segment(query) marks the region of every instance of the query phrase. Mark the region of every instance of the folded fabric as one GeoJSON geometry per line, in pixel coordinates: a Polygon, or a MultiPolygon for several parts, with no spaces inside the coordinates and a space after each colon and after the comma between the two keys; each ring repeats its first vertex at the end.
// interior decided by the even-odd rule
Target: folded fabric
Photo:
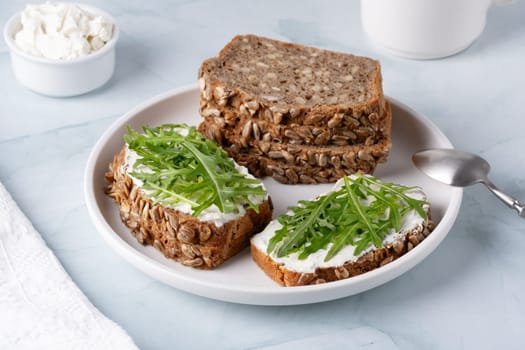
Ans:
{"type": "Polygon", "coordinates": [[[116,324],[104,316],[86,297],[73,282],[42,238],[18,207],[0,182],[0,349],[138,349],[131,338],[116,324]]]}

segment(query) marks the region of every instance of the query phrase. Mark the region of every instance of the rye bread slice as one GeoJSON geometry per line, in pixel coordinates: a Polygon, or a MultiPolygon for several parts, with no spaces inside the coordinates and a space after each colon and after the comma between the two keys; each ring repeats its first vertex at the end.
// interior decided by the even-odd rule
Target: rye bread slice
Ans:
{"type": "MultiPolygon", "coordinates": [[[[364,144],[340,146],[334,145],[322,146],[265,141],[252,137],[246,140],[224,132],[225,128],[217,124],[214,119],[209,119],[199,125],[199,131],[207,137],[216,141],[240,164],[247,167],[252,174],[259,177],[271,176],[279,182],[288,184],[305,183],[319,183],[334,182],[345,175],[349,175],[359,171],[364,173],[373,174],[378,164],[386,161],[391,147],[391,141],[389,132],[374,144],[364,144]],[[232,139],[228,139],[228,135],[232,135],[232,139]]],[[[390,108],[387,108],[385,121],[390,125],[392,116],[390,108]]]]}
{"type": "Polygon", "coordinates": [[[433,224],[430,218],[430,210],[427,211],[428,219],[422,223],[424,224],[418,225],[407,231],[398,239],[393,242],[372,250],[363,255],[356,261],[348,261],[340,266],[316,268],[314,272],[309,273],[301,272],[289,269],[272,259],[266,252],[262,251],[252,243],[251,248],[252,258],[261,269],[274,281],[283,286],[300,286],[330,282],[350,278],[372,270],[387,264],[402,256],[419,244],[430,234],[433,228],[433,224]]]}
{"type": "Polygon", "coordinates": [[[125,146],[114,158],[105,176],[108,183],[107,190],[108,195],[116,201],[122,222],[128,227],[139,243],[152,245],[167,257],[185,265],[201,269],[213,269],[248,246],[250,237],[264,228],[271,219],[273,208],[270,197],[260,204],[258,213],[248,207],[244,215],[219,227],[211,222],[205,222],[185,213],[152,201],[145,192],[135,185],[132,179],[124,169],[125,155],[126,151],[125,146]]]}
{"type": "MultiPolygon", "coordinates": [[[[338,114],[331,119],[326,125],[316,126],[308,123],[304,125],[294,124],[276,124],[271,121],[263,120],[239,113],[234,125],[226,123],[227,118],[211,116],[203,117],[203,124],[212,122],[217,125],[219,129],[212,131],[218,141],[223,137],[230,140],[237,140],[237,143],[248,143],[251,139],[287,143],[299,145],[334,145],[338,146],[353,145],[371,145],[390,135],[391,129],[391,119],[386,108],[381,115],[374,113],[366,117],[361,117],[359,121],[354,119],[353,127],[343,124],[344,115],[338,114]]],[[[228,110],[227,106],[223,107],[222,111],[228,110]]],[[[224,113],[234,113],[230,111],[224,113]]]]}
{"type": "Polygon", "coordinates": [[[304,46],[251,35],[239,35],[223,48],[217,57],[203,61],[199,71],[199,77],[201,93],[200,110],[203,116],[212,116],[225,118],[226,123],[234,125],[238,115],[245,115],[283,125],[291,124],[325,126],[337,115],[347,116],[341,120],[341,126],[353,126],[355,121],[373,114],[382,115],[384,106],[381,71],[379,62],[369,58],[304,46]]]}
{"type": "Polygon", "coordinates": [[[270,176],[279,182],[286,184],[310,184],[335,182],[345,175],[350,175],[360,171],[367,174],[373,174],[378,164],[386,162],[391,144],[389,140],[384,140],[374,145],[361,147],[357,146],[335,147],[314,147],[303,146],[298,153],[294,154],[290,152],[291,145],[275,143],[270,143],[270,150],[267,156],[251,152],[244,152],[237,145],[223,146],[230,156],[239,164],[247,167],[254,176],[261,177],[270,176]]]}

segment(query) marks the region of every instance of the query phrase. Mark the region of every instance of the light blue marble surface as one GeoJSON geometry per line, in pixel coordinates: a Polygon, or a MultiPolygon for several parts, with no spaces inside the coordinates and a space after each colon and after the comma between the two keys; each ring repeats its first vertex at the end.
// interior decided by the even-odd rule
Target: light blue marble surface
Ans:
{"type": "MultiPolygon", "coordinates": [[[[525,349],[525,222],[479,186],[467,189],[457,222],[448,236],[433,254],[412,270],[391,282],[359,295],[315,305],[286,307],[264,307],[240,305],[209,300],[176,290],[146,276],[129,265],[104,243],[89,220],[82,192],[83,172],[89,151],[102,132],[121,115],[139,103],[168,89],[194,82],[200,61],[213,55],[237,33],[253,33],[378,58],[382,64],[385,92],[427,116],[443,130],[457,148],[482,154],[492,163],[492,179],[504,189],[525,200],[525,118],[523,105],[525,100],[525,1],[490,10],[487,26],[481,38],[463,53],[446,59],[431,61],[412,61],[388,56],[369,44],[360,28],[358,1],[186,1],[99,0],[84,2],[103,8],[117,19],[121,32],[115,77],[104,88],[80,97],[57,99],[37,95],[20,86],[13,77],[6,45],[0,41],[0,179],[81,289],[102,312],[122,326],[142,349],[240,349],[264,347],[333,332],[365,328],[371,340],[405,349],[525,349]]],[[[10,15],[23,8],[25,1],[0,1],[0,22],[5,23],[10,15]]]]}

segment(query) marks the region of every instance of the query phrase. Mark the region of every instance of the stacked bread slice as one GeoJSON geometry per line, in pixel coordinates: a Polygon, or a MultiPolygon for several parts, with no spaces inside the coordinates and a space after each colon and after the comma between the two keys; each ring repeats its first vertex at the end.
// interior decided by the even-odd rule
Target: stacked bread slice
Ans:
{"type": "Polygon", "coordinates": [[[237,36],[221,50],[218,56],[204,61],[199,71],[200,93],[200,112],[203,120],[198,129],[207,137],[215,140],[240,164],[247,166],[251,173],[257,176],[271,176],[281,183],[316,183],[333,182],[345,175],[357,172],[373,173],[378,163],[385,162],[390,149],[391,109],[382,92],[382,80],[379,62],[368,58],[292,44],[252,35],[237,36]]]}

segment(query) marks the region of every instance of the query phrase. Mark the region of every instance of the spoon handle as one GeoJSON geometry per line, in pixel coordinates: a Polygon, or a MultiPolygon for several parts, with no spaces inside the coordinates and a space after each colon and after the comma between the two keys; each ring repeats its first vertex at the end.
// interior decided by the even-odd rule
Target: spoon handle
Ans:
{"type": "Polygon", "coordinates": [[[508,194],[505,193],[495,186],[491,181],[487,179],[483,182],[490,191],[504,203],[511,208],[515,209],[518,213],[520,217],[525,218],[525,205],[517,199],[508,194]]]}

